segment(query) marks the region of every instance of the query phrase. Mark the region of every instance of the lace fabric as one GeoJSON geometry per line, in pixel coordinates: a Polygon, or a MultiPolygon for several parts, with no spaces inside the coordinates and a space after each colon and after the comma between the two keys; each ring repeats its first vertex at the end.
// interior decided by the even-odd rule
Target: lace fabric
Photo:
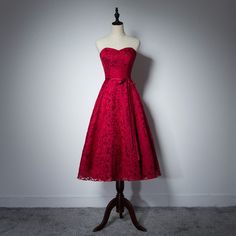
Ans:
{"type": "Polygon", "coordinates": [[[160,168],[151,133],[140,96],[137,90],[134,82],[131,77],[131,72],[136,56],[136,52],[132,47],[127,47],[120,50],[106,47],[100,52],[100,56],[104,71],[105,78],[97,97],[90,119],[82,152],[77,178],[82,180],[103,181],[111,181],[124,180],[128,181],[152,179],[161,176],[160,168]]]}

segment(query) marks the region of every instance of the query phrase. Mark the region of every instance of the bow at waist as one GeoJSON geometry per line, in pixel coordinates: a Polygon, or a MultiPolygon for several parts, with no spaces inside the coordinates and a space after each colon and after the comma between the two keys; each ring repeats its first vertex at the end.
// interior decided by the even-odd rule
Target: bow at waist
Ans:
{"type": "Polygon", "coordinates": [[[105,80],[114,81],[120,83],[118,84],[123,84],[125,82],[130,82],[134,83],[132,79],[130,78],[132,77],[105,77],[105,80]]]}

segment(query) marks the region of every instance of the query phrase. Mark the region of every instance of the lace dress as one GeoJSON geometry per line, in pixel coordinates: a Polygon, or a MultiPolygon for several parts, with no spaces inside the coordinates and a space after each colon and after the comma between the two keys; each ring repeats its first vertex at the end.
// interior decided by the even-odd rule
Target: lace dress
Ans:
{"type": "Polygon", "coordinates": [[[82,180],[101,181],[111,181],[124,180],[129,181],[150,179],[155,178],[161,175],[159,164],[153,141],[147,119],[144,110],[140,96],[136,88],[135,84],[131,78],[131,72],[136,56],[136,50],[131,47],[126,47],[119,50],[114,48],[106,47],[100,51],[100,57],[105,74],[105,78],[98,95],[93,109],[86,135],[81,157],[77,178],[82,180]]]}

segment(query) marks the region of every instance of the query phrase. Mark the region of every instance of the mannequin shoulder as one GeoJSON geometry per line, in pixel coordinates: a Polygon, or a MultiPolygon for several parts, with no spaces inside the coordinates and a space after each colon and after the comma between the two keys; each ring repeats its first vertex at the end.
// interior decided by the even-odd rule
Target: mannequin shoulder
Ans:
{"type": "Polygon", "coordinates": [[[139,47],[140,45],[140,40],[138,38],[127,36],[127,41],[131,42],[129,43],[132,44],[135,49],[136,47],[136,51],[139,47]]]}
{"type": "Polygon", "coordinates": [[[126,36],[127,40],[131,40],[137,43],[137,44],[141,42],[140,41],[138,38],[129,36],[126,36]]]}

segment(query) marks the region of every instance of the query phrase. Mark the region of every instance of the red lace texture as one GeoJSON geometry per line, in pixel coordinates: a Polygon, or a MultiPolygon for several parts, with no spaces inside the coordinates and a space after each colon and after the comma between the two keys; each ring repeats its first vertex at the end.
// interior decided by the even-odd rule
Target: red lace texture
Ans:
{"type": "Polygon", "coordinates": [[[155,178],[161,175],[159,164],[153,141],[141,99],[137,90],[135,84],[131,78],[131,70],[136,57],[136,52],[132,47],[127,47],[120,50],[106,47],[100,52],[100,56],[105,74],[105,79],[101,87],[93,109],[86,135],[79,167],[77,178],[82,180],[103,181],[111,181],[124,180],[129,181],[149,179],[155,178]]]}

